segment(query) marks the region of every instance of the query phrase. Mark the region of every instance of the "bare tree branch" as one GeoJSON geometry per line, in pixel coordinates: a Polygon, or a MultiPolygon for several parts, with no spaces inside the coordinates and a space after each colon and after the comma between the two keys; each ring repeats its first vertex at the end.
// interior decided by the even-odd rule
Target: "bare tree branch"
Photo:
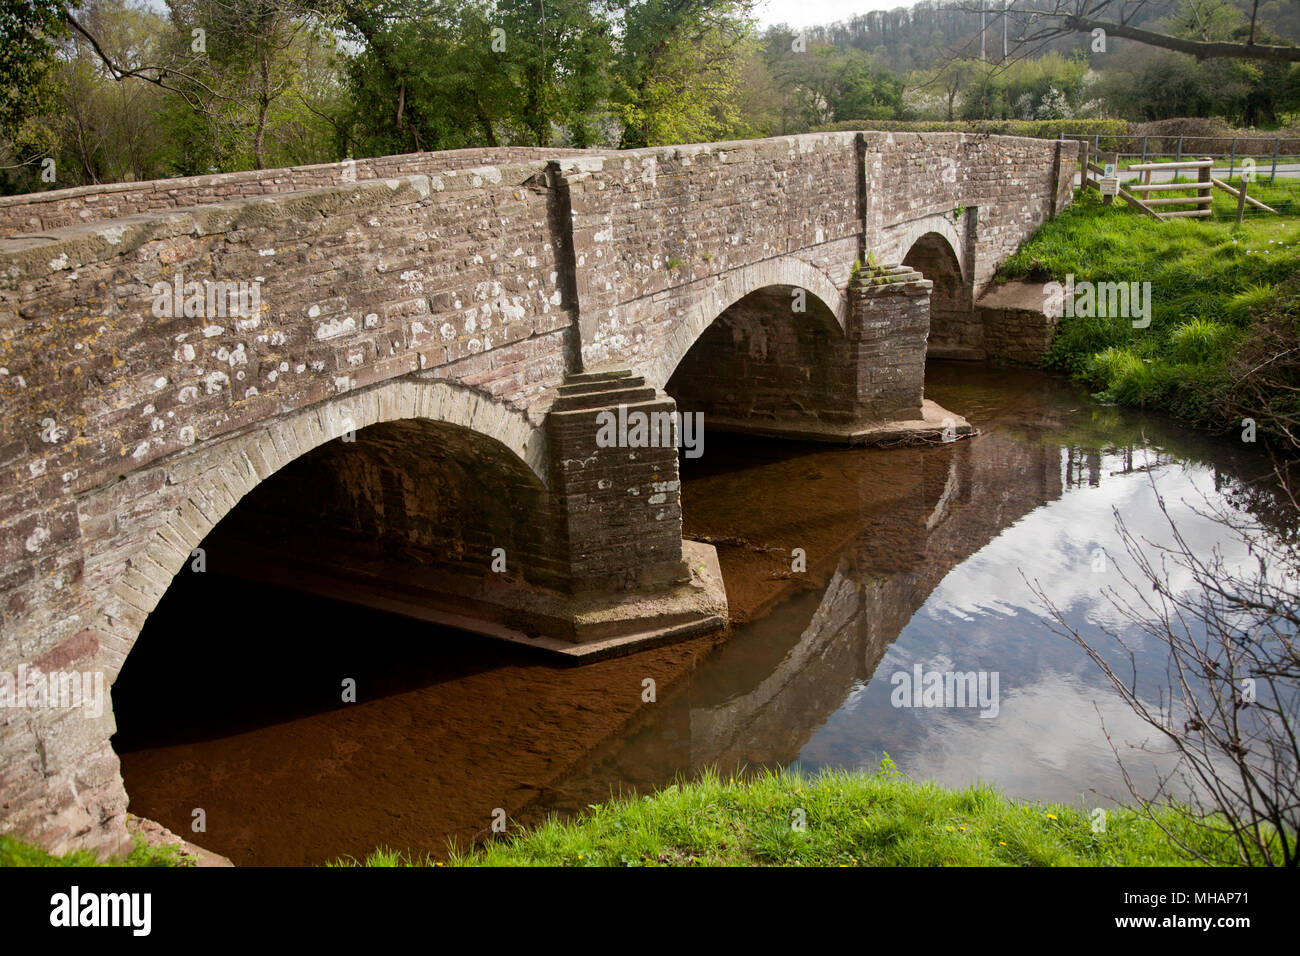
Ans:
{"type": "Polygon", "coordinates": [[[1009,10],[976,0],[959,6],[964,12],[1002,15],[1021,26],[1018,42],[1048,41],[1075,34],[1102,30],[1108,38],[1130,39],[1143,44],[1191,55],[1198,60],[1221,58],[1251,59],[1278,62],[1300,62],[1300,47],[1255,44],[1255,14],[1252,10],[1250,33],[1245,42],[1185,38],[1133,26],[1134,19],[1145,7],[1147,0],[1118,5],[1114,0],[1057,0],[1049,10],[1009,10]],[[1118,6],[1118,15],[1109,19],[1102,15],[1118,6]]]}
{"type": "Polygon", "coordinates": [[[182,96],[191,107],[197,110],[201,109],[201,104],[192,98],[192,94],[184,88],[171,85],[166,81],[169,76],[174,76],[200,87],[213,98],[225,98],[223,95],[213,90],[196,77],[171,67],[150,66],[126,67],[119,64],[105,51],[96,37],[68,11],[66,18],[70,26],[83,37],[108,70],[111,77],[118,82],[131,76],[182,96]]]}

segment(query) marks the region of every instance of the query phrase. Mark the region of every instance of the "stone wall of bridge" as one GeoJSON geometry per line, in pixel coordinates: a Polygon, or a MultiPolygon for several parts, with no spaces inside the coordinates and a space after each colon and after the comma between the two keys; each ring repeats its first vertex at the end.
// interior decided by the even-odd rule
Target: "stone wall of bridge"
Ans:
{"type": "Polygon", "coordinates": [[[223,433],[385,379],[428,369],[520,404],[557,383],[564,373],[567,330],[573,319],[562,294],[543,165],[535,164],[471,173],[377,181],[203,208],[142,223],[80,226],[61,231],[50,241],[13,240],[5,248],[4,332],[0,342],[0,412],[10,426],[0,456],[13,481],[45,476],[81,490],[223,433]],[[201,295],[219,281],[256,289],[257,311],[238,315],[201,295]],[[491,352],[493,360],[461,375],[461,360],[491,352]]]}
{"type": "Polygon", "coordinates": [[[1069,202],[1079,146],[1073,142],[949,133],[867,133],[863,140],[866,192],[865,226],[868,246],[881,262],[900,262],[924,231],[940,231],[948,237],[963,266],[963,273],[976,292],[983,289],[1001,263],[1039,226],[1069,202]]]}
{"type": "Polygon", "coordinates": [[[84,186],[0,198],[0,237],[18,236],[149,213],[165,213],[188,208],[370,180],[443,173],[479,166],[545,161],[577,151],[532,147],[495,147],[417,153],[275,169],[199,175],[174,179],[84,186]]]}
{"type": "MultiPolygon", "coordinates": [[[[841,290],[846,286],[860,243],[856,133],[836,133],[732,143],[650,149],[563,160],[573,215],[573,243],[579,277],[578,298],[584,325],[582,356],[587,365],[623,364],[646,368],[667,351],[693,309],[739,269],[788,257],[804,263],[841,290]]],[[[754,290],[746,287],[735,298],[754,290]]]]}

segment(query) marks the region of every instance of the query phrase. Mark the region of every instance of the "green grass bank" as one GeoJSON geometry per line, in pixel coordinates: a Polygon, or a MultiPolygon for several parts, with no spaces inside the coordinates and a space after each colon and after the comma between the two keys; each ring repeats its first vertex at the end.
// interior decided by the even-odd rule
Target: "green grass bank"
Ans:
{"type": "Polygon", "coordinates": [[[43,849],[23,843],[8,835],[0,834],[0,867],[170,867],[187,865],[176,847],[147,845],[142,839],[136,838],[132,850],[125,856],[102,862],[98,861],[94,854],[87,851],[75,851],[59,856],[52,855],[43,849]]]}
{"type": "Polygon", "coordinates": [[[1244,223],[1235,225],[1236,200],[1216,189],[1212,218],[1156,221],[1121,202],[1106,207],[1093,192],[1085,191],[1057,218],[1045,224],[1001,267],[999,280],[1018,278],[1033,282],[1060,281],[1073,274],[1076,282],[1150,282],[1152,308],[1150,327],[1136,329],[1126,317],[1063,317],[1044,365],[1084,380],[1103,401],[1161,409],[1199,425],[1225,429],[1233,426],[1243,379],[1251,370],[1236,359],[1260,349],[1265,335],[1298,341],[1296,320],[1300,305],[1300,182],[1250,185],[1250,194],[1278,210],[1278,215],[1248,209],[1244,223]]]}
{"type": "Polygon", "coordinates": [[[1230,842],[1193,827],[1179,813],[1163,812],[1154,821],[1132,809],[1108,810],[1102,823],[1080,807],[1016,802],[982,785],[956,790],[915,782],[887,768],[878,773],[828,772],[815,777],[767,773],[748,780],[724,780],[708,773],[696,782],[671,786],[655,794],[593,806],[574,821],[551,820],[521,835],[452,855],[446,863],[381,849],[360,863],[371,866],[440,865],[463,866],[1177,866],[1194,864],[1163,832],[1162,825],[1216,862],[1233,863],[1236,855],[1230,842]]]}

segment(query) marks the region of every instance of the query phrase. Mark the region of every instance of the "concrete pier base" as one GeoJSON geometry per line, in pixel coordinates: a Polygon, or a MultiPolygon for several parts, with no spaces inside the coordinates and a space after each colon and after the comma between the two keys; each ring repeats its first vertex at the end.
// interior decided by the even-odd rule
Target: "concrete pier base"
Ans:
{"type": "Polygon", "coordinates": [[[771,421],[708,419],[709,428],[716,431],[781,438],[789,440],[819,442],[859,446],[915,444],[949,441],[971,436],[976,433],[966,419],[943,408],[933,401],[923,400],[921,418],[896,420],[860,425],[849,424],[839,425],[819,421],[806,423],[771,421]]]}
{"type": "Polygon", "coordinates": [[[243,544],[223,542],[224,564],[241,577],[337,600],[345,594],[347,602],[552,653],[571,660],[585,662],[624,654],[727,626],[727,598],[714,546],[689,540],[682,542],[682,553],[688,564],[689,579],[655,591],[571,595],[530,585],[517,576],[450,569],[440,565],[396,564],[380,555],[340,554],[338,550],[306,547],[274,552],[243,544]],[[312,554],[329,555],[328,560],[313,560],[312,554]]]}

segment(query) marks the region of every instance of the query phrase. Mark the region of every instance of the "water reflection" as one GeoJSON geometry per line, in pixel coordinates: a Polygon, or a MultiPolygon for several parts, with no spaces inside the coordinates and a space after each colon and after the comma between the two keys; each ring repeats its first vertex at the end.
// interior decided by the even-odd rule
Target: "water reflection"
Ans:
{"type": "MultiPolygon", "coordinates": [[[[1185,540],[1200,553],[1218,546],[1229,566],[1245,562],[1247,550],[1206,512],[1233,504],[1225,493],[1248,460],[1233,461],[1233,451],[1152,420],[1096,406],[1071,387],[1036,374],[935,367],[927,390],[947,407],[960,408],[984,431],[980,438],[945,449],[926,449],[900,468],[915,480],[890,482],[888,510],[864,507],[859,533],[844,547],[825,590],[786,602],[771,614],[741,628],[628,736],[610,744],[546,796],[549,807],[563,811],[606,794],[612,781],[643,790],[714,765],[724,773],[768,767],[873,769],[887,752],[908,775],[953,786],[988,781],[1012,796],[1095,805],[1131,801],[1106,736],[1119,748],[1140,791],[1150,793],[1174,765],[1164,746],[1118,697],[1079,648],[1049,630],[1031,583],[1042,590],[1074,626],[1110,649],[1102,629],[1113,631],[1133,649],[1148,698],[1156,700],[1167,666],[1165,645],[1147,639],[1117,611],[1107,592],[1138,578],[1115,523],[1117,514],[1134,534],[1156,546],[1172,543],[1170,529],[1156,502],[1159,493],[1185,540]],[[997,673],[1000,695],[997,717],[981,717],[978,708],[895,707],[890,699],[899,671],[910,675],[918,664],[925,670],[997,673]]],[[[745,528],[716,528],[719,537],[772,540],[785,520],[760,512],[768,467],[745,470],[757,504],[745,528]]],[[[1191,575],[1171,567],[1174,587],[1188,587],[1191,575]]],[[[696,493],[709,498],[710,475],[696,476],[696,493]]],[[[867,483],[856,488],[865,505],[878,498],[867,483]]]]}

